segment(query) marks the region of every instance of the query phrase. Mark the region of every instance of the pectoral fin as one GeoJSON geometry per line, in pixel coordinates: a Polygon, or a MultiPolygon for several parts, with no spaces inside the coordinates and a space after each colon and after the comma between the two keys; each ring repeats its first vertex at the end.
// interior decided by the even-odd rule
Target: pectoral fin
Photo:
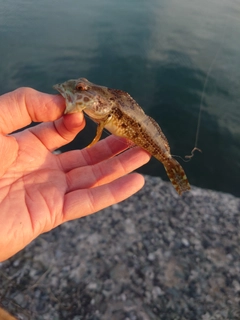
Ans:
{"type": "Polygon", "coordinates": [[[92,146],[97,143],[100,139],[104,128],[107,122],[108,122],[108,118],[107,120],[104,120],[98,123],[96,135],[92,142],[86,147],[88,148],[92,146]]]}

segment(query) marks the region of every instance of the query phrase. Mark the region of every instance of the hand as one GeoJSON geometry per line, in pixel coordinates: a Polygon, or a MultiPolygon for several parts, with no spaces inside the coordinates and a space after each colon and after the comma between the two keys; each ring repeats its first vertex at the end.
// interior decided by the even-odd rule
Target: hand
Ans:
{"type": "Polygon", "coordinates": [[[23,248],[39,235],[52,229],[64,222],[91,214],[101,209],[123,200],[130,196],[141,188],[144,183],[143,177],[136,173],[125,175],[147,162],[150,158],[148,154],[139,148],[132,148],[122,153],[128,146],[125,140],[111,136],[99,142],[94,147],[71,151],[59,155],[53,154],[52,151],[73,140],[77,133],[82,130],[85,124],[83,113],[70,114],[62,116],[65,106],[64,98],[58,96],[41,93],[29,88],[21,88],[0,97],[0,150],[1,154],[0,163],[0,261],[5,260],[23,248]],[[12,132],[28,125],[33,121],[38,122],[45,122],[20,132],[8,135],[12,132]]]}

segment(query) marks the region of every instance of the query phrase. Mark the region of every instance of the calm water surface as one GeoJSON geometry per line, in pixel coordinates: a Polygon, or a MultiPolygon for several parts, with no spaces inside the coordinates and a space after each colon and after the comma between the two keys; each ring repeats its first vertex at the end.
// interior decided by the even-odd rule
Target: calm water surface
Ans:
{"type": "MultiPolygon", "coordinates": [[[[201,0],[196,1],[180,0],[121,0],[60,1],[0,0],[0,95],[21,86],[29,86],[41,91],[53,93],[52,85],[70,78],[86,77],[93,82],[127,91],[134,97],[147,113],[157,120],[169,140],[172,153],[183,156],[189,154],[194,145],[198,114],[201,98],[203,109],[200,129],[199,146],[204,153],[197,153],[190,163],[182,163],[191,183],[201,187],[230,192],[239,196],[240,154],[240,2],[235,0],[201,0]]],[[[86,145],[94,136],[95,127],[89,122],[87,127],[68,148],[80,148],[86,145]]],[[[167,178],[163,169],[157,161],[153,160],[140,170],[142,172],[167,178]]]]}

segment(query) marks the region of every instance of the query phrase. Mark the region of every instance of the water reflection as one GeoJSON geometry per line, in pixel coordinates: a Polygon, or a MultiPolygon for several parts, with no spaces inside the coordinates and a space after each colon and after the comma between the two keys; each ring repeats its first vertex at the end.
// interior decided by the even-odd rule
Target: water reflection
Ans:
{"type": "MultiPolygon", "coordinates": [[[[11,0],[7,2],[0,2],[0,52],[1,56],[0,67],[0,93],[8,92],[20,86],[30,86],[44,92],[54,92],[51,85],[72,78],[85,77],[93,82],[127,91],[136,99],[146,112],[158,121],[169,140],[173,153],[183,156],[190,153],[194,145],[199,107],[208,70],[212,66],[204,93],[202,120],[200,129],[199,146],[203,151],[184,166],[191,182],[196,185],[230,192],[240,195],[237,179],[240,160],[240,133],[239,128],[240,110],[239,106],[240,98],[239,93],[240,71],[236,66],[240,65],[240,22],[238,18],[240,7],[238,3],[233,1],[223,1],[218,5],[213,1],[204,0],[200,2],[153,0],[149,2],[140,1],[90,1],[83,3],[75,0],[70,3],[63,1],[30,1],[20,0],[17,4],[11,0]]],[[[94,124],[88,123],[87,127],[68,148],[84,147],[94,135],[94,124]]],[[[147,173],[164,176],[164,171],[159,163],[153,160],[150,164],[141,170],[147,173]]]]}

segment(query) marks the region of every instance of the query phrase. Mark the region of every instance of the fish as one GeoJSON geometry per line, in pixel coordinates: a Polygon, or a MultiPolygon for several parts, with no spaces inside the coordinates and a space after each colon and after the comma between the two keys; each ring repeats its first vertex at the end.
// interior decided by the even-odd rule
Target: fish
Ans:
{"type": "Polygon", "coordinates": [[[191,189],[184,170],[177,160],[172,157],[168,141],[157,122],[152,118],[145,114],[144,110],[139,105],[127,92],[117,89],[113,89],[95,84],[83,78],[71,79],[62,83],[53,86],[65,99],[66,105],[65,114],[79,112],[85,112],[93,121],[97,123],[97,131],[95,137],[88,147],[93,146],[101,137],[104,128],[114,135],[128,139],[134,144],[145,150],[162,163],[173,186],[179,195],[191,189]]]}

